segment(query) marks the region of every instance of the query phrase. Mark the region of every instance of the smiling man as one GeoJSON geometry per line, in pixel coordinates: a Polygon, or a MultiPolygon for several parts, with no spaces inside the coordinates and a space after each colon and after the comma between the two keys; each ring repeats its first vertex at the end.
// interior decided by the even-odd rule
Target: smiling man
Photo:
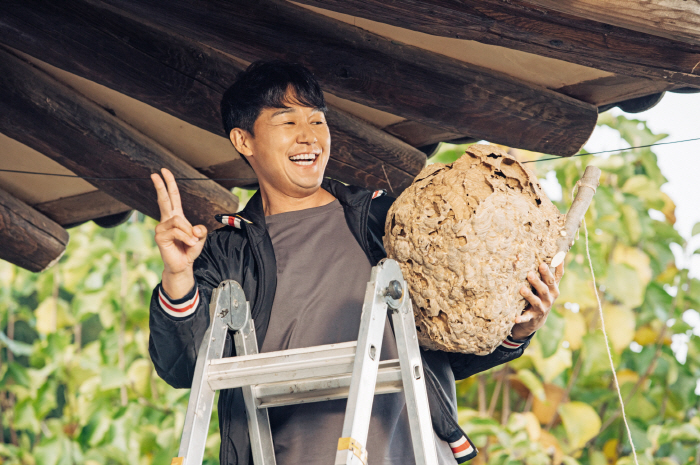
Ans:
{"type": "MultiPolygon", "coordinates": [[[[322,91],[311,73],[301,65],[282,62],[257,62],[241,73],[223,98],[221,107],[225,130],[235,148],[256,172],[260,188],[242,212],[216,216],[227,226],[208,234],[204,226],[192,226],[184,216],[175,179],[167,169],[153,176],[161,212],[161,222],[156,228],[156,239],[164,264],[162,281],[153,294],[150,313],[150,353],[158,374],[174,387],[190,388],[197,352],[209,323],[209,302],[212,291],[222,280],[233,279],[242,284],[250,304],[261,353],[357,340],[365,289],[372,267],[386,256],[382,243],[386,214],[394,198],[323,178],[331,151],[331,137],[325,118],[326,107],[322,91]]],[[[440,464],[463,463],[477,452],[457,423],[455,382],[520,356],[534,332],[543,325],[558,291],[561,267],[554,278],[545,265],[538,276],[531,274],[528,279],[535,291],[524,285],[522,292],[531,305],[518,319],[511,336],[492,354],[485,356],[423,351],[424,367],[440,464]]],[[[345,411],[345,399],[326,402],[274,408],[269,410],[277,464],[327,465],[333,463],[345,411]]],[[[375,396],[367,446],[370,465],[414,463],[404,396],[400,393],[375,396]]],[[[221,439],[220,460],[222,465],[252,464],[245,409],[240,389],[222,390],[218,405],[221,439]]],[[[386,324],[381,359],[398,358],[390,326],[386,324]]],[[[224,356],[234,355],[229,333],[224,356]]]]}

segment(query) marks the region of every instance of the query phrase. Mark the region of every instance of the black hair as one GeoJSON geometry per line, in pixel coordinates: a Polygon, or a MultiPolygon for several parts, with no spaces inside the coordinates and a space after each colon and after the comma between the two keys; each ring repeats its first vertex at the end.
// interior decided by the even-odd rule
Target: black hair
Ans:
{"type": "Polygon", "coordinates": [[[232,129],[237,128],[243,129],[254,135],[253,125],[263,109],[272,108],[287,108],[289,104],[298,104],[319,110],[325,114],[327,110],[323,93],[317,81],[311,72],[301,64],[275,60],[273,61],[257,61],[248,66],[246,70],[238,74],[235,81],[224,94],[221,103],[221,114],[227,139],[232,129]],[[293,90],[291,101],[287,94],[288,90],[293,90]]]}

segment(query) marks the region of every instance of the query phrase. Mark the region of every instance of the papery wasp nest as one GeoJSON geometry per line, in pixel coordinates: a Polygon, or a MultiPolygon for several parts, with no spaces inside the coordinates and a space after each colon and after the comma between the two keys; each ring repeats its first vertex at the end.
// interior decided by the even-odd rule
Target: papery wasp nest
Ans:
{"type": "Polygon", "coordinates": [[[510,333],[516,318],[528,304],[518,291],[527,283],[527,273],[532,270],[536,272],[541,262],[551,263],[557,252],[557,239],[564,234],[565,218],[544,194],[536,177],[515,159],[498,147],[491,145],[471,145],[460,159],[450,164],[432,164],[423,169],[412,184],[398,198],[389,211],[385,228],[384,244],[389,257],[398,261],[411,292],[420,345],[427,349],[483,355],[491,353],[510,333]]]}

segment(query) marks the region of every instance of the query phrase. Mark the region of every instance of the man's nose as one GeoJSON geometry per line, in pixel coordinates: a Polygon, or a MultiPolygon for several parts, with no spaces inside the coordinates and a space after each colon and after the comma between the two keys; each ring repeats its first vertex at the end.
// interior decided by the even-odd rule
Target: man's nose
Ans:
{"type": "Polygon", "coordinates": [[[318,139],[315,134],[314,128],[308,123],[303,123],[299,125],[300,130],[297,136],[297,142],[303,144],[312,144],[316,143],[318,139]]]}

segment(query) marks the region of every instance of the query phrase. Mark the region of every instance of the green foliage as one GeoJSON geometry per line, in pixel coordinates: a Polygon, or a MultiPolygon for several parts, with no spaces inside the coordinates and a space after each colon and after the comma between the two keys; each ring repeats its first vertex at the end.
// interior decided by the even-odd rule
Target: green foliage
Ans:
{"type": "MultiPolygon", "coordinates": [[[[673,227],[675,204],[660,188],[666,181],[658,167],[656,156],[650,148],[641,148],[606,157],[581,157],[527,164],[541,178],[554,171],[564,196],[556,205],[565,213],[572,200],[572,191],[588,163],[602,168],[601,183],[586,217],[590,249],[603,306],[606,327],[634,441],[641,464],[666,464],[699,463],[700,421],[696,388],[700,372],[700,338],[682,318],[700,310],[700,280],[688,277],[688,270],[677,270],[670,244],[676,243],[686,256],[694,253],[673,227]],[[672,340],[681,345],[687,340],[687,358],[671,349],[672,340]]],[[[560,286],[561,294],[546,324],[520,359],[481,375],[479,382],[459,383],[460,421],[483,451],[475,461],[494,465],[507,463],[554,464],[626,465],[633,463],[630,445],[621,417],[586,256],[584,231],[580,231],[580,238],[567,256],[566,273],[560,286]]],[[[667,136],[653,134],[642,121],[602,114],[598,123],[619,132],[621,138],[631,146],[652,144],[667,136]]],[[[521,162],[550,157],[516,150],[521,162]]],[[[452,162],[464,147],[452,146],[441,150],[452,162]]],[[[693,228],[693,235],[700,234],[700,223],[693,228]]]]}
{"type": "MultiPolygon", "coordinates": [[[[2,408],[0,463],[29,465],[112,464],[142,465],[168,463],[177,454],[189,391],[172,389],[156,375],[148,354],[148,307],[153,287],[159,282],[163,266],[153,239],[154,221],[134,216],[130,222],[112,230],[104,230],[91,223],[73,229],[67,251],[58,264],[46,272],[37,275],[0,261],[0,379],[0,404],[2,408]]],[[[218,464],[218,428],[214,417],[205,463],[218,464]]]]}

